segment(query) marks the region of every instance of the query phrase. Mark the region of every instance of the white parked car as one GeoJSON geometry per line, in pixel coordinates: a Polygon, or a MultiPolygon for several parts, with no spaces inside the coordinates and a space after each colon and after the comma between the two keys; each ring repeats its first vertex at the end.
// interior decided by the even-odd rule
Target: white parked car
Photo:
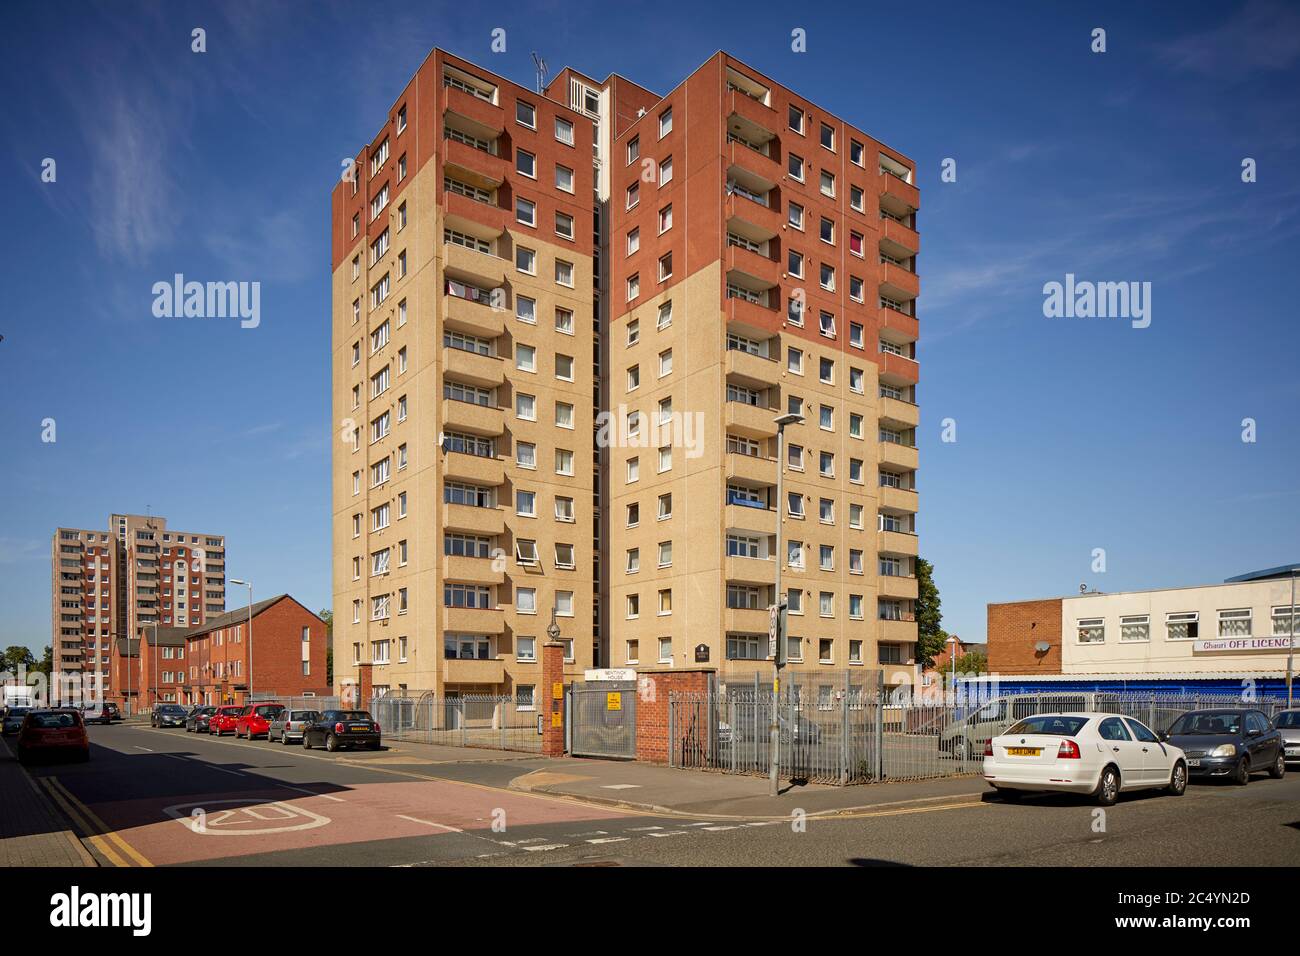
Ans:
{"type": "Polygon", "coordinates": [[[1163,741],[1142,722],[1131,717],[1092,712],[1036,715],[1025,718],[989,741],[984,750],[983,777],[1003,798],[1015,800],[1021,793],[1053,791],[1092,795],[1103,807],[1114,804],[1120,791],[1161,788],[1178,797],[1185,792],[1188,776],[1187,762],[1183,750],[1163,741]]]}

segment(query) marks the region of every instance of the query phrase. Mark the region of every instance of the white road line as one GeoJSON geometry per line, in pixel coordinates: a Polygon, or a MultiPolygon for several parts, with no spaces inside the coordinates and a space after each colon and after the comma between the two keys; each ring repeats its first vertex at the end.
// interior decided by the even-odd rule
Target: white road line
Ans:
{"type": "Polygon", "coordinates": [[[562,848],[566,848],[568,844],[542,844],[523,847],[527,851],[548,851],[562,848]]]}
{"type": "Polygon", "coordinates": [[[631,837],[607,837],[601,838],[588,839],[586,842],[590,844],[605,844],[629,841],[631,837]]]}
{"type": "Polygon", "coordinates": [[[642,827],[637,827],[627,828],[629,832],[641,832],[662,830],[663,826],[644,826],[642,827]]]}
{"type": "Polygon", "coordinates": [[[687,826],[694,827],[706,827],[715,826],[716,824],[712,822],[699,822],[695,823],[687,824],[687,826]]]}
{"type": "Polygon", "coordinates": [[[602,785],[603,789],[619,790],[628,789],[640,788],[641,785],[627,784],[616,784],[612,785],[602,785]]]}
{"type": "Polygon", "coordinates": [[[149,748],[143,747],[136,744],[136,749],[138,749],[150,753],[155,752],[149,748]]]}
{"type": "Polygon", "coordinates": [[[450,826],[401,814],[396,814],[397,817],[413,822],[455,833],[464,833],[464,831],[450,826]]]}
{"type": "Polygon", "coordinates": [[[705,830],[711,832],[718,832],[738,829],[740,826],[731,825],[727,826],[709,826],[702,828],[705,830]]]}
{"type": "Polygon", "coordinates": [[[655,838],[671,837],[681,835],[686,835],[688,831],[681,830],[676,831],[667,831],[650,833],[649,836],[655,838]]]}
{"type": "Polygon", "coordinates": [[[303,788],[283,783],[279,784],[282,788],[291,790],[337,802],[348,802],[341,798],[333,795],[320,793],[303,788]]]}

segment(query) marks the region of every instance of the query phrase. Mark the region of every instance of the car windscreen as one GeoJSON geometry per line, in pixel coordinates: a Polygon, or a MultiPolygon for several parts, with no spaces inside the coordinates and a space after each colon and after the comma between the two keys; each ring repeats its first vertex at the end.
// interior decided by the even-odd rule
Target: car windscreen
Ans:
{"type": "Polygon", "coordinates": [[[370,714],[365,711],[342,711],[337,713],[337,719],[344,721],[369,721],[372,719],[370,714]]]}
{"type": "Polygon", "coordinates": [[[66,712],[43,713],[37,712],[29,715],[28,719],[31,726],[44,729],[63,729],[77,726],[77,719],[74,714],[66,712]]]}
{"type": "Polygon", "coordinates": [[[1196,712],[1183,714],[1170,726],[1169,734],[1173,736],[1186,735],[1192,736],[1223,735],[1239,735],[1241,731],[1241,714],[1237,712],[1217,711],[1215,712],[1196,712]]]}
{"type": "Polygon", "coordinates": [[[242,713],[243,708],[237,707],[223,707],[218,712],[219,714],[225,716],[237,716],[242,713]]]}
{"type": "Polygon", "coordinates": [[[275,705],[269,705],[256,708],[255,712],[258,716],[266,718],[275,716],[283,712],[284,707],[275,705]]]}
{"type": "Polygon", "coordinates": [[[1089,718],[1078,716],[1046,715],[1038,715],[1021,720],[1006,731],[1006,735],[1025,734],[1037,734],[1074,737],[1087,723],[1089,718]]]}
{"type": "Polygon", "coordinates": [[[163,713],[177,715],[182,715],[186,713],[184,709],[178,705],[168,705],[160,708],[160,713],[163,713]]]}
{"type": "Polygon", "coordinates": [[[289,719],[296,721],[310,721],[318,718],[318,714],[313,711],[292,711],[289,719]]]}
{"type": "Polygon", "coordinates": [[[30,712],[30,708],[22,707],[10,707],[6,713],[5,717],[17,717],[24,716],[30,712]]]}
{"type": "Polygon", "coordinates": [[[1275,722],[1275,726],[1279,729],[1300,729],[1300,711],[1286,711],[1278,715],[1275,722]]]}

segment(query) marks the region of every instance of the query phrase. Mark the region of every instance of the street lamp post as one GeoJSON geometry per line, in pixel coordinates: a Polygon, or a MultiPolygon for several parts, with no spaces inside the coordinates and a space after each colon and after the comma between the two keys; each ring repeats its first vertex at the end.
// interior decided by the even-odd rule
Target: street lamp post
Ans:
{"type": "Polygon", "coordinates": [[[247,679],[247,700],[251,705],[253,694],[253,617],[252,613],[253,597],[253,582],[237,579],[231,579],[230,584],[248,587],[248,611],[247,615],[249,672],[247,679]]]}
{"type": "Polygon", "coordinates": [[[153,691],[155,695],[155,704],[160,696],[160,683],[158,677],[158,626],[156,618],[153,622],[147,622],[141,626],[140,631],[141,632],[139,649],[142,655],[143,647],[145,644],[144,632],[145,628],[152,627],[154,634],[154,680],[153,691]]]}
{"type": "Polygon", "coordinates": [[[1291,582],[1290,621],[1287,666],[1287,706],[1290,710],[1293,705],[1293,664],[1296,630],[1296,574],[1300,567],[1293,565],[1291,569],[1291,582]]]}
{"type": "Polygon", "coordinates": [[[951,686],[950,691],[953,696],[954,702],[956,697],[956,661],[957,639],[957,635],[950,635],[946,641],[949,647],[951,662],[951,686]]]}
{"type": "Polygon", "coordinates": [[[770,740],[769,796],[777,796],[779,791],[779,741],[778,704],[780,671],[786,655],[782,645],[786,638],[782,625],[782,568],[785,557],[783,552],[782,511],[784,498],[783,479],[785,454],[784,449],[784,430],[787,425],[804,423],[804,416],[794,413],[779,415],[775,420],[777,427],[777,472],[776,499],[777,522],[776,527],[774,601],[776,620],[775,628],[777,640],[773,655],[774,670],[773,691],[769,732],[770,740]]]}

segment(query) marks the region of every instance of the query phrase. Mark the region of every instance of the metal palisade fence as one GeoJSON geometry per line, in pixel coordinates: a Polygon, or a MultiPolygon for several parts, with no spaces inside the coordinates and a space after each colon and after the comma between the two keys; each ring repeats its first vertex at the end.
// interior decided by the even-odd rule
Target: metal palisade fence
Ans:
{"type": "Polygon", "coordinates": [[[541,752],[538,709],[530,704],[520,705],[515,697],[489,695],[437,696],[430,692],[421,693],[402,696],[389,695],[372,698],[369,703],[370,714],[381,724],[383,736],[388,739],[454,746],[532,752],[541,752]]]}
{"type": "Polygon", "coordinates": [[[1285,705],[1272,698],[1144,692],[1080,692],[971,696],[959,692],[917,696],[885,690],[880,672],[864,671],[849,677],[797,682],[787,679],[775,698],[770,683],[757,679],[723,681],[710,691],[669,695],[669,764],[674,767],[766,775],[771,764],[770,727],[774,707],[778,726],[780,775],[784,778],[839,785],[945,777],[981,773],[984,744],[1019,720],[1032,714],[1071,711],[1098,711],[1135,717],[1160,734],[1185,711],[1217,707],[1258,709],[1270,718],[1285,705]]]}

